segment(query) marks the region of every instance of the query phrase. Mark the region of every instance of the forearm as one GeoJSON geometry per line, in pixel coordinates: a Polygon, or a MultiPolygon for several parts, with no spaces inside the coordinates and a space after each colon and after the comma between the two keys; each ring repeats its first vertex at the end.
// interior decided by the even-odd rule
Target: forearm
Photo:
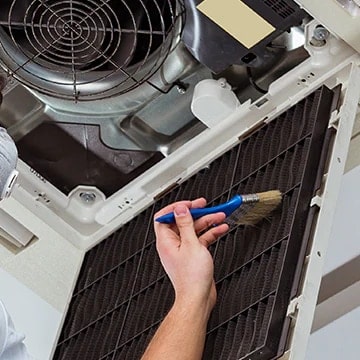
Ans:
{"type": "Polygon", "coordinates": [[[207,323],[211,309],[203,303],[198,301],[192,302],[185,302],[175,301],[174,305],[160,326],[142,358],[142,360],[196,360],[201,359],[203,351],[205,339],[207,323]]]}
{"type": "Polygon", "coordinates": [[[172,308],[158,329],[141,360],[200,360],[203,353],[207,324],[211,311],[216,301],[216,291],[214,279],[214,268],[213,259],[207,247],[228,230],[228,225],[211,226],[215,224],[219,224],[225,220],[225,213],[218,213],[202,217],[194,222],[188,208],[195,208],[204,207],[206,203],[205,199],[200,198],[191,202],[189,201],[180,202],[167,206],[155,215],[155,219],[160,216],[170,212],[174,212],[176,224],[168,225],[155,222],[154,226],[156,235],[156,246],[163,266],[175,290],[175,302],[172,308]]]}

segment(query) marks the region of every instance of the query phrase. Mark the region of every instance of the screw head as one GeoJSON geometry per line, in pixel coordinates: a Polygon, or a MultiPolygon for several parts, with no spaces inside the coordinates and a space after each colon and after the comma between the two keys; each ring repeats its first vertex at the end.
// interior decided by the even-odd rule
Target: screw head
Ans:
{"type": "Polygon", "coordinates": [[[314,39],[320,41],[324,41],[328,38],[330,34],[328,30],[321,25],[318,25],[314,30],[313,35],[314,39]]]}
{"type": "Polygon", "coordinates": [[[83,192],[79,195],[82,201],[88,204],[95,202],[96,198],[96,194],[91,192],[83,192]]]}
{"type": "Polygon", "coordinates": [[[180,95],[184,95],[185,94],[187,90],[185,86],[181,85],[177,85],[176,87],[178,92],[180,95]]]}

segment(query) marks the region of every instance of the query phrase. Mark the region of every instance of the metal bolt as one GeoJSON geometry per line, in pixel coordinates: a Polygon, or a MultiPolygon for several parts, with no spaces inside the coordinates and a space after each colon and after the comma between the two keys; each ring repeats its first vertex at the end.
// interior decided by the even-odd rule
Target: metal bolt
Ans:
{"type": "Polygon", "coordinates": [[[217,81],[219,81],[220,87],[225,88],[227,87],[227,82],[225,78],[221,78],[217,81]]]}
{"type": "Polygon", "coordinates": [[[79,195],[82,201],[89,204],[95,202],[96,198],[96,194],[91,192],[83,192],[79,195]]]}
{"type": "Polygon", "coordinates": [[[330,34],[328,30],[321,25],[318,25],[314,30],[313,34],[313,38],[318,41],[324,41],[328,38],[330,34]]]}
{"type": "Polygon", "coordinates": [[[185,94],[187,90],[185,86],[182,84],[178,84],[176,87],[178,92],[180,95],[184,95],[185,94]]]}

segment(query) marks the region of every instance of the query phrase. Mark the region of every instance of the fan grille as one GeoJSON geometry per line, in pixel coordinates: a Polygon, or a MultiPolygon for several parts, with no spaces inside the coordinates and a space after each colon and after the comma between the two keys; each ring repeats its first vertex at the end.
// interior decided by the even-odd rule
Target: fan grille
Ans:
{"type": "Polygon", "coordinates": [[[3,31],[0,36],[1,58],[8,72],[26,85],[42,93],[53,96],[78,100],[84,100],[96,98],[103,98],[128,92],[148,80],[160,68],[170,51],[177,31],[179,31],[178,21],[181,17],[182,5],[175,0],[131,0],[126,1],[94,0],[27,0],[13,0],[4,2],[0,7],[0,25],[3,31]]]}

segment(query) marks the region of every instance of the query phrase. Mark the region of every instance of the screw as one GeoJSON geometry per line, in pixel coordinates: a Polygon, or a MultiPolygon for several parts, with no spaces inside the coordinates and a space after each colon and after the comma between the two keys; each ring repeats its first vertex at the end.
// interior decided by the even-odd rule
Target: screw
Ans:
{"type": "Polygon", "coordinates": [[[187,90],[185,86],[186,85],[180,84],[179,83],[176,87],[178,92],[180,95],[184,95],[185,94],[187,90]]]}
{"type": "Polygon", "coordinates": [[[220,87],[225,88],[227,87],[227,82],[225,78],[222,78],[218,79],[220,86],[220,87]]]}
{"type": "Polygon", "coordinates": [[[328,38],[330,34],[328,30],[321,25],[318,25],[314,30],[313,34],[313,38],[318,41],[324,41],[328,38]]]}
{"type": "Polygon", "coordinates": [[[91,192],[83,192],[79,195],[82,201],[89,204],[89,203],[93,203],[96,199],[96,194],[91,192]]]}

